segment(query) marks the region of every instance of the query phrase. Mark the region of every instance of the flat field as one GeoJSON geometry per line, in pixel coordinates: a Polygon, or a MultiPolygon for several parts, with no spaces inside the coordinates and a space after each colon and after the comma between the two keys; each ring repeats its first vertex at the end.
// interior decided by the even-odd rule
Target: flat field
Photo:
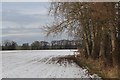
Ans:
{"type": "Polygon", "coordinates": [[[87,70],[88,69],[84,69],[78,66],[76,63],[67,61],[66,60],[59,63],[57,59],[55,58],[60,57],[62,57],[70,55],[74,55],[73,54],[75,50],[17,50],[15,51],[2,51],[2,77],[5,78],[93,78],[97,76],[98,77],[96,74],[90,75],[87,70]]]}

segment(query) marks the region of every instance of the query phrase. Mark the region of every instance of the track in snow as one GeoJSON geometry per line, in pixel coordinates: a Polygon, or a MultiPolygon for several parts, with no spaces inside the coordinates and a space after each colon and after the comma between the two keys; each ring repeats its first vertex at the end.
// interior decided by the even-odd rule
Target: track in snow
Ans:
{"type": "Polygon", "coordinates": [[[2,72],[2,77],[5,78],[91,78],[98,77],[98,76],[94,74],[95,75],[89,75],[87,70],[81,68],[73,62],[70,62],[65,60],[61,63],[59,63],[60,60],[56,58],[59,57],[63,57],[67,55],[73,55],[73,50],[24,50],[22,51],[2,51],[2,72]]]}

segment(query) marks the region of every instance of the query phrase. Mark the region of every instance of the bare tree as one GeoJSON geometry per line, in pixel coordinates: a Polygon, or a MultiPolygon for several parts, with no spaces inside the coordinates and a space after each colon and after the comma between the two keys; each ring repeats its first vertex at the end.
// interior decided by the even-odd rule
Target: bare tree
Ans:
{"type": "Polygon", "coordinates": [[[52,34],[56,34],[60,33],[64,31],[67,31],[68,33],[78,37],[78,39],[82,39],[82,42],[83,48],[86,53],[85,55],[88,57],[90,57],[95,60],[101,58],[101,60],[103,60],[105,65],[110,66],[117,66],[119,65],[118,61],[119,62],[118,56],[120,55],[119,52],[119,48],[117,34],[119,32],[119,28],[118,24],[119,18],[118,19],[119,14],[119,9],[118,5],[116,8],[116,4],[119,4],[115,2],[99,2],[101,3],[93,2],[88,3],[86,2],[54,2],[56,3],[51,3],[50,12],[50,14],[54,15],[55,19],[55,23],[54,21],[53,24],[45,27],[45,28],[47,31],[48,32],[47,35],[52,34]],[[117,12],[118,14],[116,14],[117,12]]]}

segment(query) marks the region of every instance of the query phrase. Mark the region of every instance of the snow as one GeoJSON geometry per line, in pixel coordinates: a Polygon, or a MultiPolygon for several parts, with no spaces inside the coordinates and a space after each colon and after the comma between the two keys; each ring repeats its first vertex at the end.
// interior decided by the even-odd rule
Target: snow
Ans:
{"type": "MultiPolygon", "coordinates": [[[[87,69],[83,69],[76,64],[75,63],[71,63],[71,64],[67,62],[67,61],[60,65],[60,64],[56,62],[58,61],[54,61],[52,64],[50,61],[53,57],[59,57],[69,55],[73,55],[74,51],[77,51],[75,50],[21,50],[17,51],[2,51],[2,77],[5,78],[94,78],[94,75],[95,75],[96,78],[96,76],[94,73],[93,75],[88,74],[88,73],[87,69]]],[[[98,79],[98,76],[97,77],[98,79]]]]}

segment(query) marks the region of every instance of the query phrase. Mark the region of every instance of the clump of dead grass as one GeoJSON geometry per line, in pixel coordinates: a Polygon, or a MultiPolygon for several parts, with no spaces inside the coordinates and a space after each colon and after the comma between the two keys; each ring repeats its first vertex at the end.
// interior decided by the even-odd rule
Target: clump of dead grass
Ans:
{"type": "Polygon", "coordinates": [[[118,79],[118,71],[117,67],[111,67],[105,66],[107,67],[104,66],[102,60],[98,59],[96,60],[90,59],[92,58],[87,58],[87,59],[83,57],[77,57],[77,61],[79,61],[79,62],[82,66],[87,67],[90,73],[95,73],[102,77],[103,78],[114,78],[118,79]]]}

